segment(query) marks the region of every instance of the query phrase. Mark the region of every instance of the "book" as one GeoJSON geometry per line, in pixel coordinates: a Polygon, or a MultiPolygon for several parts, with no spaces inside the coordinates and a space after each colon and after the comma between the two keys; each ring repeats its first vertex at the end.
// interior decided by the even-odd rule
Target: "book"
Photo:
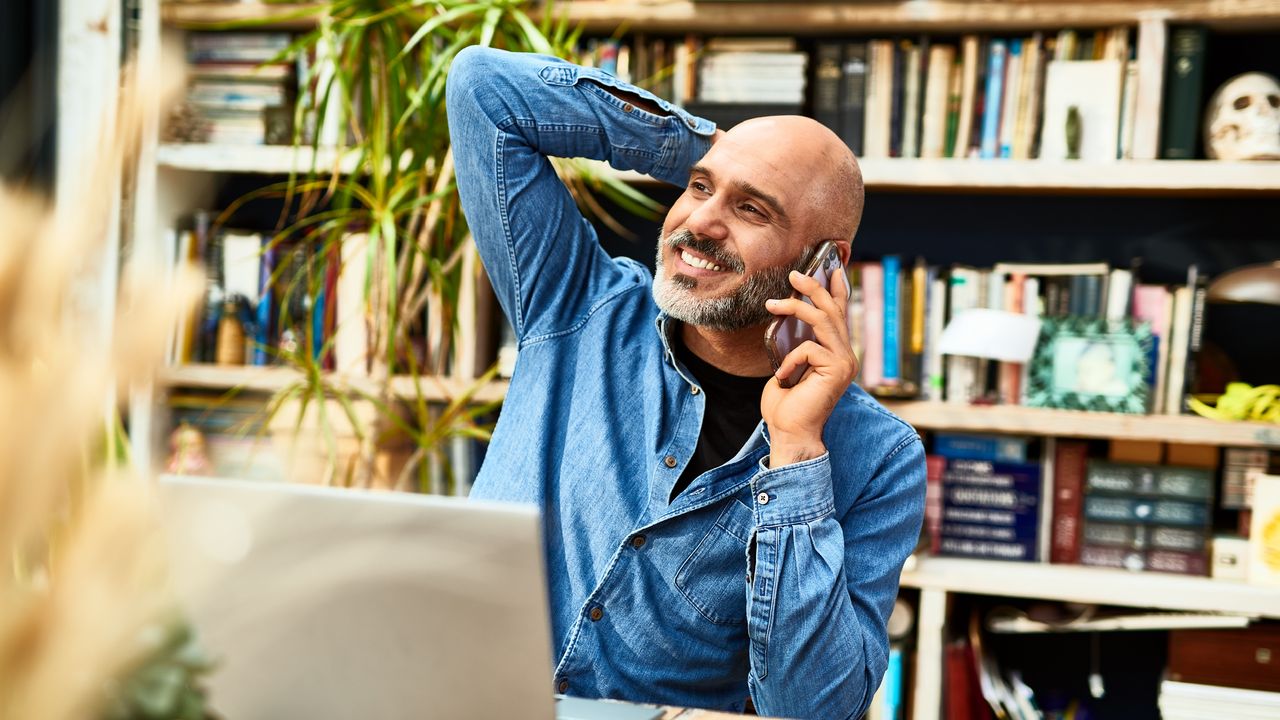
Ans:
{"type": "Polygon", "coordinates": [[[946,458],[935,454],[926,455],[926,485],[924,530],[928,537],[930,553],[936,555],[940,553],[941,534],[943,511],[943,479],[947,462],[946,458]]]}
{"type": "Polygon", "coordinates": [[[1017,463],[959,459],[947,459],[943,477],[943,512],[941,554],[1011,560],[1034,561],[1037,557],[1041,487],[1041,466],[1036,463],[1017,463]]]}
{"type": "Polygon", "coordinates": [[[1022,102],[1024,62],[1023,53],[1023,39],[1015,38],[1008,41],[1003,101],[997,138],[997,157],[1007,159],[1012,158],[1016,132],[1019,106],[1022,102]]]}
{"type": "Polygon", "coordinates": [[[1193,293],[1189,287],[1179,287],[1173,293],[1171,322],[1164,402],[1164,413],[1168,415],[1179,415],[1183,412],[1187,362],[1193,311],[1193,293]]]}
{"type": "Polygon", "coordinates": [[[868,87],[868,43],[860,41],[843,44],[843,53],[839,114],[839,134],[856,156],[861,157],[864,150],[865,116],[868,87]]]}
{"type": "Polygon", "coordinates": [[[1280,476],[1259,474],[1254,477],[1251,527],[1249,537],[1250,553],[1248,577],[1250,583],[1267,586],[1280,586],[1280,476]]]}
{"type": "Polygon", "coordinates": [[[1214,474],[1212,470],[1201,468],[1190,468],[1160,465],[1156,466],[1098,461],[1091,461],[1088,465],[1086,488],[1087,493],[1119,494],[1144,497],[1177,499],[1208,502],[1213,498],[1214,474]]]}
{"type": "Polygon", "coordinates": [[[1045,84],[1042,139],[1039,158],[1050,160],[1078,159],[1095,162],[1115,161],[1117,156],[1124,62],[1116,60],[1056,61],[1049,63],[1045,84]],[[1079,149],[1075,152],[1068,141],[1068,116],[1073,108],[1079,115],[1079,149]]]}
{"type": "Polygon", "coordinates": [[[883,272],[883,335],[882,384],[893,385],[900,382],[899,362],[901,355],[900,323],[901,299],[900,286],[901,282],[900,265],[900,257],[893,255],[888,255],[882,258],[881,265],[883,272]]]}
{"type": "MultiPolygon", "coordinates": [[[[953,90],[958,90],[958,85],[953,87],[953,67],[955,63],[955,47],[948,45],[932,45],[929,50],[928,66],[925,84],[920,157],[930,159],[950,156],[947,146],[954,143],[948,140],[948,129],[953,90]]],[[[959,99],[957,94],[954,99],[958,103],[959,99]]]]}
{"type": "Polygon", "coordinates": [[[960,101],[958,109],[956,128],[952,142],[952,150],[948,157],[961,158],[969,157],[970,139],[973,130],[977,89],[979,82],[979,38],[975,35],[966,35],[961,40],[960,101]]]}
{"type": "Polygon", "coordinates": [[[1084,506],[1084,516],[1087,522],[1091,520],[1153,523],[1160,524],[1204,527],[1209,521],[1209,507],[1202,503],[1167,500],[1156,500],[1141,498],[1086,495],[1084,506]]]}
{"type": "Polygon", "coordinates": [[[992,159],[999,156],[999,135],[1003,95],[1005,66],[1008,50],[1007,42],[1002,39],[992,39],[989,43],[986,80],[979,149],[979,156],[983,159],[992,159]]]}
{"type": "Polygon", "coordinates": [[[920,111],[923,92],[922,85],[922,48],[920,44],[908,43],[904,48],[902,127],[902,144],[901,157],[908,158],[920,157],[920,111]]]}
{"type": "Polygon", "coordinates": [[[938,276],[932,268],[929,274],[929,291],[927,297],[925,348],[922,373],[923,377],[921,385],[922,399],[937,401],[943,399],[945,389],[943,371],[943,360],[939,345],[939,341],[945,328],[947,280],[938,276]]]}
{"type": "Polygon", "coordinates": [[[868,50],[870,57],[866,85],[863,151],[866,158],[890,158],[890,131],[892,107],[894,52],[892,40],[873,40],[868,42],[868,50]]]}
{"type": "Polygon", "coordinates": [[[1084,487],[1088,449],[1087,442],[1072,440],[1057,440],[1054,465],[1052,522],[1050,563],[1072,564],[1078,562],[1082,533],[1084,487]]]}
{"type": "Polygon", "coordinates": [[[1033,442],[1031,438],[999,435],[988,435],[948,432],[937,432],[932,434],[935,454],[950,459],[963,459],[1023,463],[1028,462],[1028,450],[1033,442]]]}
{"type": "Polygon", "coordinates": [[[1201,26],[1182,26],[1170,28],[1167,45],[1168,53],[1165,69],[1165,77],[1160,136],[1160,158],[1165,159],[1193,159],[1197,157],[1197,145],[1202,114],[1202,98],[1207,30],[1201,26]]]}
{"type": "Polygon", "coordinates": [[[844,49],[842,44],[835,42],[818,42],[814,49],[813,78],[811,83],[813,118],[837,134],[841,134],[841,101],[843,53],[844,49]]]}
{"type": "Polygon", "coordinates": [[[908,57],[914,47],[912,41],[904,40],[897,43],[890,43],[890,52],[892,56],[890,90],[888,96],[890,105],[889,122],[889,157],[902,157],[904,133],[905,103],[908,57]]]}
{"type": "Polygon", "coordinates": [[[865,389],[870,390],[879,387],[884,381],[885,347],[884,343],[885,325],[885,288],[883,268],[880,263],[868,262],[860,265],[864,305],[864,344],[859,383],[865,389]]]}

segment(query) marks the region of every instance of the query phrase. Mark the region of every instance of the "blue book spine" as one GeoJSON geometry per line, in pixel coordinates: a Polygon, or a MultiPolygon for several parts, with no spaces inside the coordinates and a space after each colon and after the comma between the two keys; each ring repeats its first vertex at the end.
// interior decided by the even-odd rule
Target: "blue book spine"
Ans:
{"type": "Polygon", "coordinates": [[[323,284],[316,295],[311,317],[312,327],[311,349],[313,360],[320,362],[325,340],[325,307],[327,299],[323,284]]]}
{"type": "Polygon", "coordinates": [[[979,158],[985,159],[995,159],[998,153],[998,138],[1002,107],[1003,79],[1007,48],[1006,40],[993,39],[990,44],[987,81],[985,95],[979,158]]]}
{"type": "MultiPolygon", "coordinates": [[[[1012,157],[1012,144],[1013,128],[1009,128],[1008,131],[1003,133],[1004,141],[999,143],[999,157],[1003,159],[1008,159],[1012,157]]],[[[1011,65],[1013,58],[1021,57],[1022,51],[1022,39],[1013,39],[1009,41],[1008,52],[1008,57],[1011,65]]],[[[1009,97],[1006,101],[1014,103],[1018,102],[1018,97],[1009,97]]],[[[1027,91],[1023,87],[1022,92],[1027,91]]]]}
{"type": "Polygon", "coordinates": [[[882,261],[883,273],[884,322],[883,339],[883,381],[887,384],[897,383],[900,379],[899,361],[900,357],[900,259],[897,255],[884,256],[882,261]]]}
{"type": "Polygon", "coordinates": [[[902,650],[898,647],[891,647],[889,652],[888,665],[884,680],[885,690],[884,717],[888,720],[900,720],[901,715],[902,699],[904,685],[903,680],[904,672],[902,650]]]}
{"type": "Polygon", "coordinates": [[[260,266],[259,299],[256,309],[256,322],[252,365],[262,366],[268,365],[270,361],[268,350],[272,333],[272,316],[273,296],[271,278],[274,271],[276,252],[269,240],[264,244],[260,266]]]}
{"type": "Polygon", "coordinates": [[[1030,440],[1026,438],[991,436],[957,433],[939,433],[934,434],[934,453],[948,458],[1026,463],[1030,440]]]}

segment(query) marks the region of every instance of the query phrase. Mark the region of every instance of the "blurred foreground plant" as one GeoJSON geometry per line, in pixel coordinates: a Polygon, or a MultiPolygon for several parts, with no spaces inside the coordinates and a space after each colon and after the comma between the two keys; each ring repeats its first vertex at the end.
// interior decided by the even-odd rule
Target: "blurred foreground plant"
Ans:
{"type": "Polygon", "coordinates": [[[81,187],[52,208],[42,199],[0,185],[0,379],[0,539],[0,555],[7,567],[0,574],[0,720],[81,720],[105,713],[108,688],[159,648],[145,629],[164,626],[173,606],[164,586],[164,546],[158,532],[149,484],[129,473],[114,401],[131,384],[147,379],[158,365],[170,319],[190,298],[195,279],[183,279],[181,297],[158,303],[154,290],[123,287],[109,334],[103,332],[104,314],[84,299],[84,289],[98,262],[123,158],[132,156],[140,103],[125,101],[117,123],[107,123],[98,156],[78,179],[81,187]]]}

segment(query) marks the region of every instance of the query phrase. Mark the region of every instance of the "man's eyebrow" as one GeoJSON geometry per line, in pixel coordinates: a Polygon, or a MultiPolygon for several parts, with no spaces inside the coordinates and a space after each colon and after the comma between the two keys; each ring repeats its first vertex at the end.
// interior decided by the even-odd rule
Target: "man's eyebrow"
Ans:
{"type": "MultiPolygon", "coordinates": [[[[781,220],[787,220],[787,215],[777,198],[745,180],[738,180],[733,183],[738,190],[744,194],[757,198],[769,207],[781,220]]],[[[704,166],[700,165],[693,165],[690,170],[691,175],[698,174],[706,175],[714,180],[714,173],[704,166]]]]}

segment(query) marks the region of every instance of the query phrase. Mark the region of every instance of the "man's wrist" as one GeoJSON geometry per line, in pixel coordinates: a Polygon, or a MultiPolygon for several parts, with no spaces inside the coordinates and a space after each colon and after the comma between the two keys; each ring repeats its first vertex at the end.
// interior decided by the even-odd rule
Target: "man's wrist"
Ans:
{"type": "Polygon", "coordinates": [[[770,438],[770,455],[769,464],[770,468],[778,468],[793,464],[807,461],[819,457],[828,451],[820,437],[797,437],[773,434],[770,438]]]}

